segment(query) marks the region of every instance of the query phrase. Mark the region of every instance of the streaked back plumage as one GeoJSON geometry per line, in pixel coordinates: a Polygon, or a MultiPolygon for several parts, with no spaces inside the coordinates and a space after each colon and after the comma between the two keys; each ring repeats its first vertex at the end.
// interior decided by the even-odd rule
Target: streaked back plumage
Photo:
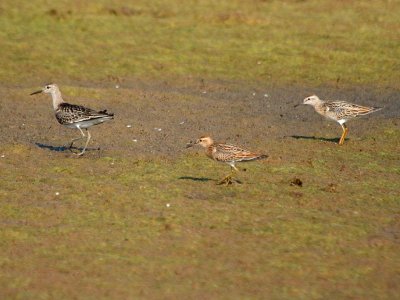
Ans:
{"type": "Polygon", "coordinates": [[[208,147],[207,151],[207,155],[211,157],[217,161],[224,162],[240,162],[249,161],[266,158],[268,156],[266,155],[252,152],[233,145],[227,144],[218,143],[212,145],[208,147]]]}
{"type": "Polygon", "coordinates": [[[307,97],[303,101],[303,103],[313,106],[316,111],[320,114],[328,118],[342,123],[353,118],[364,115],[381,110],[381,107],[369,107],[351,103],[343,101],[327,101],[319,99],[319,97],[315,95],[307,97]]]}
{"type": "Polygon", "coordinates": [[[59,123],[63,125],[71,125],[78,122],[84,122],[98,120],[98,123],[94,122],[95,123],[92,125],[99,124],[107,120],[113,119],[114,114],[106,112],[106,110],[102,111],[96,111],[92,109],[83,106],[66,103],[65,102],[60,104],[55,112],[56,117],[59,123]]]}
{"type": "Polygon", "coordinates": [[[206,155],[211,158],[217,161],[222,162],[230,163],[231,162],[241,162],[254,160],[259,159],[267,158],[268,156],[263,154],[257,153],[252,152],[234,145],[219,143],[214,142],[212,138],[208,136],[203,136],[197,140],[195,144],[198,144],[202,146],[206,149],[206,155]]]}

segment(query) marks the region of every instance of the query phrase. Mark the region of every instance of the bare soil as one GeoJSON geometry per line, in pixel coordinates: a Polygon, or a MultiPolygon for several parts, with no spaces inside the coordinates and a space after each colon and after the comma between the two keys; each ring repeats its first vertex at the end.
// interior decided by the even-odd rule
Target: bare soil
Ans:
{"type": "MultiPolygon", "coordinates": [[[[107,109],[115,113],[115,120],[91,129],[92,139],[90,146],[92,150],[101,149],[102,154],[90,150],[87,155],[128,155],[148,158],[153,157],[174,158],[185,152],[186,143],[202,135],[208,134],[219,140],[238,144],[252,148],[263,147],[268,151],[268,145],[274,141],[291,142],[295,139],[308,139],[336,143],[341,134],[341,129],[339,125],[324,119],[307,106],[293,107],[308,95],[317,94],[321,99],[343,100],[359,104],[385,107],[381,111],[348,123],[350,130],[346,144],[374,135],[379,127],[398,125],[400,112],[399,92],[388,89],[375,90],[367,87],[341,88],[337,87],[319,87],[315,88],[293,87],[265,87],[261,84],[252,84],[237,82],[209,81],[188,78],[181,81],[148,82],[129,80],[117,83],[93,84],[80,85],[75,97],[70,96],[61,88],[65,100],[71,103],[84,105],[98,110],[107,109]],[[95,91],[97,99],[81,96],[85,90],[95,91]]],[[[51,100],[48,95],[28,96],[28,92],[38,88],[8,88],[2,87],[0,91],[2,117],[0,123],[0,130],[3,144],[23,144],[41,148],[50,155],[71,154],[62,147],[75,136],[80,136],[78,131],[65,128],[58,124],[53,115],[51,100]]],[[[314,148],[322,143],[313,143],[314,148]]]]}

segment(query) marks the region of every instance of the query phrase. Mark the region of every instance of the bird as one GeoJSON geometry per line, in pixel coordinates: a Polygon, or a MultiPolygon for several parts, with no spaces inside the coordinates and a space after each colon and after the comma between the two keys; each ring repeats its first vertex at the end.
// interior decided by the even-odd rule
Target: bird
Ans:
{"type": "Polygon", "coordinates": [[[224,184],[228,185],[233,183],[232,179],[233,171],[239,172],[239,169],[234,165],[238,162],[243,162],[267,158],[269,156],[261,153],[256,153],[246,150],[234,145],[227,144],[214,142],[214,140],[209,136],[202,136],[194,142],[187,143],[187,148],[197,145],[199,145],[205,148],[205,152],[207,156],[215,161],[224,163],[228,164],[231,168],[231,173],[225,177],[220,181],[216,184],[224,184]]]}
{"type": "Polygon", "coordinates": [[[338,144],[343,145],[346,137],[350,129],[345,124],[346,122],[359,116],[366,115],[380,110],[384,107],[371,107],[363,106],[342,101],[327,101],[321,100],[316,94],[311,96],[307,97],[303,100],[303,104],[313,106],[316,112],[328,119],[338,122],[341,126],[343,131],[338,144]]]}
{"type": "Polygon", "coordinates": [[[46,84],[42,89],[29,94],[32,95],[43,93],[50,94],[52,98],[54,112],[57,120],[60,124],[69,128],[75,128],[79,130],[82,136],[81,137],[72,139],[68,147],[70,150],[75,142],[86,137],[83,128],[87,133],[87,139],[84,147],[82,151],[76,154],[80,156],[84,154],[90,140],[91,136],[88,128],[95,125],[101,124],[114,118],[114,113],[108,113],[107,110],[98,111],[79,105],[70,104],[64,101],[59,88],[57,84],[46,84]]]}

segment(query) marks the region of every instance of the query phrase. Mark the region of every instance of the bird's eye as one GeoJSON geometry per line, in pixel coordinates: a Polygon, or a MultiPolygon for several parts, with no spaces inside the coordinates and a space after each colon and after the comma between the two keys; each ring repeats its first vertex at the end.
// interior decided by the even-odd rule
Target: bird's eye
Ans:
{"type": "Polygon", "coordinates": [[[50,89],[50,86],[45,87],[48,89],[50,89]]]}

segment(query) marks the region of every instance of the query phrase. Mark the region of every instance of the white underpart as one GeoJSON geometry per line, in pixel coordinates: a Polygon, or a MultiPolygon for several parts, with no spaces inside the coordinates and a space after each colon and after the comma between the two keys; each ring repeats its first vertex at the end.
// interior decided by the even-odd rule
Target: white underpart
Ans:
{"type": "Polygon", "coordinates": [[[342,125],[347,121],[345,119],[341,119],[336,121],[341,125],[342,125]]]}
{"type": "Polygon", "coordinates": [[[72,123],[72,124],[65,125],[66,127],[71,128],[79,128],[85,129],[91,127],[91,126],[99,124],[111,119],[111,117],[107,118],[107,117],[103,118],[99,118],[91,120],[84,121],[72,123]]]}

